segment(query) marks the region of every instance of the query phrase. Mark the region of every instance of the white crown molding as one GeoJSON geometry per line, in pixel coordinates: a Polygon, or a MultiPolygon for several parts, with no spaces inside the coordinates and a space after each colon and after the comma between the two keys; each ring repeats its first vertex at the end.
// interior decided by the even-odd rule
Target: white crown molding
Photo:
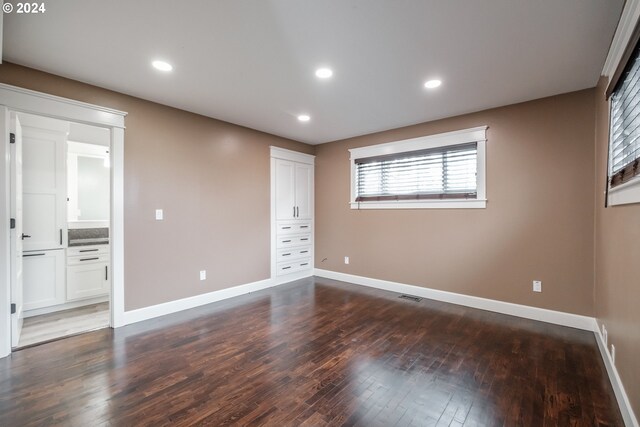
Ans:
{"type": "Polygon", "coordinates": [[[640,17],[640,0],[627,0],[622,13],[615,33],[601,74],[610,80],[617,67],[628,44],[637,23],[640,17]]]}
{"type": "Polygon", "coordinates": [[[314,273],[317,276],[395,292],[409,294],[444,302],[525,318],[590,331],[594,331],[594,318],[590,317],[506,302],[444,291],[412,285],[360,276],[325,270],[315,268],[314,273]]]}
{"type": "Polygon", "coordinates": [[[625,390],[621,379],[608,350],[602,336],[597,322],[594,323],[594,333],[596,337],[597,344],[599,349],[619,407],[625,424],[628,427],[640,427],[637,419],[634,413],[627,394],[625,390]]]}

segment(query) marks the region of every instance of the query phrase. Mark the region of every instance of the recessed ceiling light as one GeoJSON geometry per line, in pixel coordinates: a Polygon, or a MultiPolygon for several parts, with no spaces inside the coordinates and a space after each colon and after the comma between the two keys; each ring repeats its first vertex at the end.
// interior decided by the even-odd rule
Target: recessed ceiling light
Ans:
{"type": "Polygon", "coordinates": [[[164,72],[172,71],[173,67],[172,65],[164,61],[158,60],[156,60],[152,62],[153,67],[161,71],[166,71],[164,72]]]}
{"type": "Polygon", "coordinates": [[[324,79],[329,78],[333,75],[333,71],[331,69],[327,68],[320,68],[316,70],[315,75],[319,78],[324,79]]]}
{"type": "Polygon", "coordinates": [[[434,80],[429,80],[424,83],[425,88],[431,89],[439,87],[442,83],[442,81],[437,79],[432,79],[434,80]]]}
{"type": "Polygon", "coordinates": [[[302,115],[298,115],[297,119],[302,122],[308,122],[310,120],[310,116],[305,114],[300,114],[302,115]]]}

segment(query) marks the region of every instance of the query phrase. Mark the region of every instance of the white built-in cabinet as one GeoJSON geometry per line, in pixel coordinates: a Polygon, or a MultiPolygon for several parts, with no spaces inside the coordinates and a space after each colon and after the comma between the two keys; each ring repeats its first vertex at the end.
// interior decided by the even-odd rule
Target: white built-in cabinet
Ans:
{"type": "Polygon", "coordinates": [[[313,165],[283,159],[275,158],[275,189],[276,219],[281,220],[303,219],[307,220],[311,219],[313,202],[312,198],[313,186],[313,165]]]}
{"type": "Polygon", "coordinates": [[[23,255],[23,277],[24,289],[23,302],[25,311],[34,310],[57,305],[64,304],[66,299],[65,292],[65,272],[66,266],[64,250],[51,250],[47,251],[39,251],[25,252],[23,255]]]}
{"type": "Polygon", "coordinates": [[[311,275],[313,270],[314,220],[314,156],[283,149],[271,147],[271,204],[272,208],[271,223],[272,227],[271,264],[272,275],[279,283],[311,275]]]}

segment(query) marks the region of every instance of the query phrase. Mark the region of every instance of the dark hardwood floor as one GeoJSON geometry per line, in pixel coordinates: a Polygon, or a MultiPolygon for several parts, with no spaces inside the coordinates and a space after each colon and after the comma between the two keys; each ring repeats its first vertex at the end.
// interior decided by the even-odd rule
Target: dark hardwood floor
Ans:
{"type": "Polygon", "coordinates": [[[592,333],[428,300],[415,302],[399,299],[396,294],[318,278],[302,281],[118,329],[97,331],[19,351],[0,361],[0,426],[68,425],[73,426],[250,425],[303,426],[623,426],[622,420],[592,333]]]}

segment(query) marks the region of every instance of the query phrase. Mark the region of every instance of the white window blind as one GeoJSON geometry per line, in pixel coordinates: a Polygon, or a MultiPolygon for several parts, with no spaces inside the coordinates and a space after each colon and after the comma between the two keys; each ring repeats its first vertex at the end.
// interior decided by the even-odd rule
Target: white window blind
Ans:
{"type": "Polygon", "coordinates": [[[637,161],[640,157],[640,60],[639,51],[637,47],[611,96],[610,146],[609,165],[610,187],[612,188],[625,182],[640,174],[640,168],[637,161]]]}
{"type": "Polygon", "coordinates": [[[392,200],[429,199],[477,199],[477,142],[428,149],[366,158],[355,159],[356,173],[356,202],[392,200]]]}

